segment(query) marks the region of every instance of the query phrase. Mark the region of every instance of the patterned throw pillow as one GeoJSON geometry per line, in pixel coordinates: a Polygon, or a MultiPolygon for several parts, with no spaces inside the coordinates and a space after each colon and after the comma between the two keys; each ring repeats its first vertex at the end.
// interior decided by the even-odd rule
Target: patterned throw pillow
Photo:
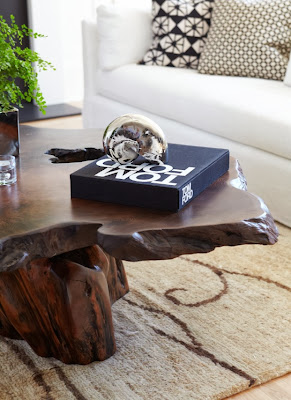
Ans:
{"type": "Polygon", "coordinates": [[[204,45],[209,29],[213,0],[152,0],[152,18],[153,42],[151,48],[148,50],[140,64],[153,65],[188,68],[197,69],[199,57],[204,45]]]}
{"type": "Polygon", "coordinates": [[[211,27],[203,53],[200,58],[198,70],[200,73],[209,74],[251,77],[279,80],[283,80],[285,75],[291,48],[291,0],[219,0],[215,2],[211,23],[211,27]]]}

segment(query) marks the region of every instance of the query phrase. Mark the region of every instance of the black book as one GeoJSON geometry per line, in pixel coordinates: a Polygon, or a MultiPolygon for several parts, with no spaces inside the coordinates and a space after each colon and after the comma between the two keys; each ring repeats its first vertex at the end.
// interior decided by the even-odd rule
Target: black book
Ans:
{"type": "Polygon", "coordinates": [[[136,206],[173,211],[178,211],[209,186],[229,169],[229,151],[225,149],[210,148],[173,144],[169,144],[168,151],[168,164],[161,165],[151,164],[141,157],[129,164],[123,165],[116,163],[106,156],[100,158],[88,165],[71,174],[71,197],[136,206]]]}

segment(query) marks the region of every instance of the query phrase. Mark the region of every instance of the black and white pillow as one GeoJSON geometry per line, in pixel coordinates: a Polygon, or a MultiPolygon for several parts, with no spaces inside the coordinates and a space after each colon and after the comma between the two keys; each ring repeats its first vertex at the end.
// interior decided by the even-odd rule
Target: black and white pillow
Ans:
{"type": "Polygon", "coordinates": [[[213,0],[152,0],[152,17],[153,43],[139,64],[166,66],[197,69],[199,58],[204,46],[209,29],[213,3],[213,0]]]}
{"type": "Polygon", "coordinates": [[[291,0],[218,0],[215,4],[211,22],[211,26],[206,45],[199,61],[198,73],[209,74],[261,78],[276,80],[284,80],[291,48],[291,0]]]}

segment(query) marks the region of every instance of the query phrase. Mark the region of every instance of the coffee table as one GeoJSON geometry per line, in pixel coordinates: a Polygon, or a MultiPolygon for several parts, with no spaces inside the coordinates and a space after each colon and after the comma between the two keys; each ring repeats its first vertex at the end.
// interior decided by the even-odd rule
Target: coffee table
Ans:
{"type": "Polygon", "coordinates": [[[138,208],[70,198],[70,173],[89,163],[52,164],[44,151],[54,147],[70,148],[87,147],[100,147],[102,132],[94,129],[82,130],[61,130],[43,129],[21,126],[21,155],[18,161],[18,182],[11,187],[0,187],[0,334],[10,338],[26,340],[39,356],[54,357],[66,363],[86,364],[96,360],[103,360],[113,355],[116,349],[112,320],[111,305],[129,291],[122,260],[134,261],[156,259],[169,259],[184,254],[209,252],[220,246],[232,246],[246,244],[275,244],[278,233],[272,217],[262,200],[246,191],[246,182],[238,162],[231,157],[230,170],[178,213],[138,208]]]}

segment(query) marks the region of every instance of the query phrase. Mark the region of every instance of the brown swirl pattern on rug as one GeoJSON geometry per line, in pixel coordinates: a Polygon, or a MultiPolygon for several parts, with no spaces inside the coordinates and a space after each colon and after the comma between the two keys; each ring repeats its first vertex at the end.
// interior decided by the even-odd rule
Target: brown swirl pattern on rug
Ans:
{"type": "Polygon", "coordinates": [[[223,286],[219,293],[214,296],[199,302],[193,303],[183,303],[176,298],[176,297],[170,294],[180,290],[181,291],[185,291],[188,289],[182,288],[174,288],[170,289],[165,292],[165,296],[174,303],[178,305],[184,305],[188,307],[199,307],[202,305],[208,304],[212,302],[214,302],[221,298],[223,295],[227,293],[228,285],[227,281],[224,276],[222,271],[217,268],[214,266],[208,264],[202,263],[201,263],[197,260],[189,260],[189,259],[185,257],[181,257],[181,258],[194,263],[196,262],[204,266],[213,272],[213,273],[217,275],[221,282],[223,286]]]}
{"type": "Polygon", "coordinates": [[[245,273],[241,273],[233,271],[230,271],[226,269],[220,269],[212,265],[202,262],[198,260],[189,259],[188,257],[181,256],[180,258],[188,261],[194,264],[198,264],[207,268],[215,273],[219,278],[223,285],[223,287],[219,293],[214,296],[199,302],[193,303],[183,303],[175,297],[170,294],[179,291],[188,291],[184,288],[174,288],[170,289],[165,292],[165,296],[174,303],[178,305],[183,305],[189,307],[199,307],[202,305],[208,304],[216,301],[226,294],[228,289],[228,284],[226,279],[223,274],[223,272],[234,275],[238,275],[252,278],[261,281],[275,285],[290,292],[291,292],[291,288],[280,283],[267,278],[261,276],[257,276],[245,273]]]}
{"type": "MultiPolygon", "coordinates": [[[[192,303],[183,302],[175,296],[176,292],[187,292],[188,289],[181,287],[174,287],[167,290],[164,293],[165,298],[174,303],[175,305],[196,308],[218,301],[223,296],[227,294],[229,286],[227,281],[226,274],[242,276],[264,282],[268,284],[274,285],[281,289],[291,292],[291,288],[279,282],[259,275],[228,270],[225,268],[219,268],[213,265],[185,256],[181,256],[180,258],[195,265],[197,264],[210,270],[213,274],[217,276],[223,287],[218,292],[218,293],[208,298],[192,303]]],[[[180,344],[189,350],[202,357],[206,357],[214,363],[248,380],[250,387],[256,384],[256,379],[241,369],[224,361],[220,360],[212,353],[204,349],[202,344],[198,342],[185,322],[179,319],[174,315],[166,311],[141,304],[125,298],[124,300],[133,306],[155,314],[162,314],[170,319],[181,328],[191,341],[191,345],[181,340],[177,336],[167,334],[162,330],[152,326],[152,328],[156,334],[166,337],[172,341],[180,344]]],[[[132,293],[138,298],[140,294],[133,290],[132,293]]],[[[147,288],[147,289],[158,294],[153,287],[147,288]]]]}
{"type": "Polygon", "coordinates": [[[43,390],[46,395],[46,399],[49,400],[54,400],[54,397],[50,396],[51,388],[45,381],[42,375],[42,373],[37,367],[35,363],[32,358],[30,358],[18,343],[5,338],[1,338],[7,345],[12,352],[17,356],[19,362],[21,362],[25,364],[32,373],[33,375],[33,382],[38,386],[43,389],[43,390]]]}
{"type": "MultiPolygon", "coordinates": [[[[46,383],[45,379],[45,372],[38,368],[34,362],[33,357],[29,356],[22,345],[24,343],[9,340],[5,338],[1,338],[7,345],[12,352],[17,356],[18,360],[24,364],[31,372],[33,374],[32,377],[33,382],[43,391],[43,398],[47,400],[56,400],[56,397],[52,393],[52,387],[46,383]]],[[[87,397],[84,397],[74,384],[72,380],[67,377],[62,367],[58,366],[54,366],[54,361],[49,360],[51,367],[50,369],[54,369],[55,372],[58,377],[64,384],[69,392],[73,395],[75,399],[80,400],[87,400],[87,397]]],[[[35,358],[39,358],[36,355],[35,358]]]]}
{"type": "MultiPolygon", "coordinates": [[[[202,344],[197,341],[189,329],[186,323],[180,320],[169,312],[166,312],[160,309],[156,309],[142,305],[136,303],[126,298],[122,300],[127,302],[134,307],[138,307],[142,309],[151,313],[162,314],[169,318],[183,330],[192,342],[192,346],[174,336],[166,333],[160,329],[153,327],[152,328],[156,333],[184,346],[188,350],[194,352],[196,355],[208,358],[210,360],[215,364],[217,364],[246,379],[249,380],[249,387],[255,383],[255,379],[249,375],[245,372],[236,367],[225,362],[217,359],[215,355],[204,349],[203,348],[202,344]]],[[[133,291],[134,294],[138,296],[137,292],[133,291]]],[[[209,298],[209,303],[211,300],[209,298]]]]}

